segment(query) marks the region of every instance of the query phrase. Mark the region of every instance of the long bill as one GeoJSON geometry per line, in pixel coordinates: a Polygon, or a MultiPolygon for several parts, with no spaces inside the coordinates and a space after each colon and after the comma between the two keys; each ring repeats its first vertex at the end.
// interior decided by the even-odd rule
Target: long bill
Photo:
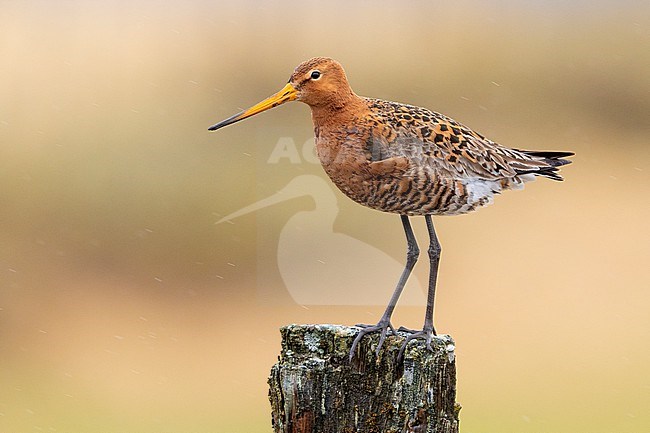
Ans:
{"type": "Polygon", "coordinates": [[[289,101],[294,101],[297,97],[297,90],[289,83],[282,89],[282,90],[257,104],[218,123],[208,128],[211,131],[213,131],[234,123],[252,116],[275,107],[289,101]]]}

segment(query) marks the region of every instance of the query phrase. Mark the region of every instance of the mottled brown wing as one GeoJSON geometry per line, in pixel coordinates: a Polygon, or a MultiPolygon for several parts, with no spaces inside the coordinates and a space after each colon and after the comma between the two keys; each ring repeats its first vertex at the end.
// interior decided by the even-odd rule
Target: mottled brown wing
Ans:
{"type": "Polygon", "coordinates": [[[497,180],[515,177],[519,174],[534,172],[549,166],[542,158],[536,158],[521,151],[504,147],[490,140],[448,117],[424,108],[385,101],[371,100],[371,109],[378,118],[377,126],[373,132],[368,147],[373,161],[379,161],[386,158],[405,157],[411,166],[434,171],[437,175],[457,179],[474,179],[497,180]]]}

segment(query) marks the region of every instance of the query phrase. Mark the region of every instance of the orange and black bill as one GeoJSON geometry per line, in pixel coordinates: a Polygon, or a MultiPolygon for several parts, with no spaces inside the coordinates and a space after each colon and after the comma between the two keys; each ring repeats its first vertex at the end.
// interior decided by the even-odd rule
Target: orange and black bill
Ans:
{"type": "Polygon", "coordinates": [[[284,88],[274,95],[251,107],[220,122],[208,128],[211,131],[213,131],[234,123],[275,107],[289,101],[294,101],[297,97],[297,91],[289,82],[284,88]]]}

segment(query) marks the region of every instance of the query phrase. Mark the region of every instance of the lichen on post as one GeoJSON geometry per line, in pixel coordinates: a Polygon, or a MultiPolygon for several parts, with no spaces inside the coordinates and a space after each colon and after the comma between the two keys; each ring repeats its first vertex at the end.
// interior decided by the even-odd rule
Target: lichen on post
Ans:
{"type": "Polygon", "coordinates": [[[387,339],[378,356],[374,352],[380,336],[374,335],[363,339],[353,360],[349,361],[349,350],[360,328],[335,325],[291,325],[281,328],[282,348],[278,363],[273,366],[269,380],[274,433],[457,433],[459,405],[455,403],[456,388],[454,343],[450,336],[436,336],[432,342],[433,352],[426,349],[422,340],[409,343],[402,363],[398,363],[398,355],[405,333],[387,339]]]}

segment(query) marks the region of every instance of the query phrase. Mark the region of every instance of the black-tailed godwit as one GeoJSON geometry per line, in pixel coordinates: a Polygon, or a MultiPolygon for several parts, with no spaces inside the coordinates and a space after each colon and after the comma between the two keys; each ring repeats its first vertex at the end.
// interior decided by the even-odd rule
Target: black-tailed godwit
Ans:
{"type": "Polygon", "coordinates": [[[404,286],[419,256],[419,249],[409,221],[409,216],[424,216],[429,234],[430,277],[423,330],[417,331],[399,329],[409,333],[402,346],[399,357],[403,356],[407,344],[413,339],[423,339],[430,350],[434,334],[433,311],[440,250],[431,215],[456,215],[470,212],[492,202],[494,195],[504,190],[521,188],[525,182],[541,176],[560,181],[559,167],[571,162],[563,158],[574,155],[570,152],[518,150],[501,146],[449,117],[425,108],[358,96],[352,91],[342,66],[331,58],[317,57],[302,63],[294,71],[285,87],[273,96],[209,128],[216,130],[289,101],[298,100],[311,107],[317,153],[326,173],[340,190],[354,201],[373,209],[400,214],[407,241],[406,266],[384,313],[376,325],[362,325],[350,351],[350,359],[354,356],[357,345],[364,335],[380,331],[380,339],[376,349],[378,354],[389,331],[396,334],[391,317],[404,286]]]}

